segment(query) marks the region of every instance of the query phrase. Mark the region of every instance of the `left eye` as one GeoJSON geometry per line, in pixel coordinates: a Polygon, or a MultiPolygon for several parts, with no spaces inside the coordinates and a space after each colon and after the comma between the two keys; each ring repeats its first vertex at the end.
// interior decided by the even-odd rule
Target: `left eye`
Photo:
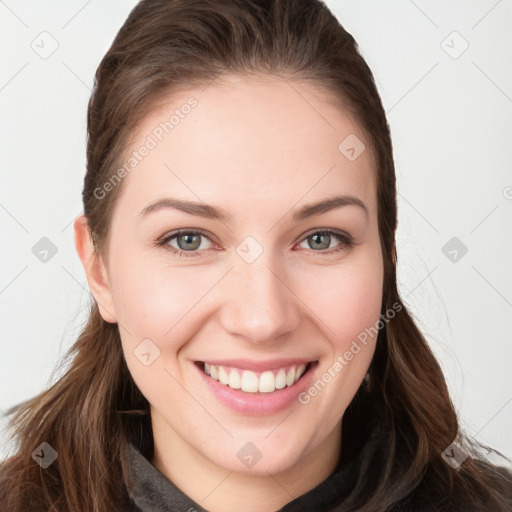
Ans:
{"type": "Polygon", "coordinates": [[[332,231],[325,231],[321,232],[319,231],[307,236],[304,240],[304,242],[307,242],[310,248],[323,249],[321,250],[333,248],[330,244],[331,241],[336,238],[341,239],[345,243],[349,243],[345,236],[332,231]]]}
{"type": "MultiPolygon", "coordinates": [[[[164,248],[181,257],[194,257],[199,256],[198,251],[211,248],[212,242],[211,238],[204,232],[199,230],[189,231],[183,230],[166,236],[155,244],[164,248]],[[205,248],[202,243],[201,238],[207,239],[209,244],[205,248]],[[177,246],[170,244],[176,240],[177,246]]],[[[311,249],[321,249],[312,251],[314,255],[323,255],[328,254],[346,249],[353,245],[352,238],[346,233],[330,230],[312,232],[304,237],[302,243],[306,242],[311,249]],[[336,246],[331,246],[332,239],[337,239],[341,242],[336,246]]]]}

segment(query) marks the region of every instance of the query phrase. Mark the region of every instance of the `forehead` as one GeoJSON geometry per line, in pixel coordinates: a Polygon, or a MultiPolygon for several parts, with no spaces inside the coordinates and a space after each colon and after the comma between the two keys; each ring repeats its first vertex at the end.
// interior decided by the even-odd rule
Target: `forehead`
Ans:
{"type": "Polygon", "coordinates": [[[127,172],[122,184],[123,190],[120,202],[138,213],[148,202],[168,195],[206,203],[225,204],[224,208],[241,216],[253,214],[255,209],[289,208],[298,203],[307,203],[340,193],[355,195],[363,200],[370,211],[376,208],[373,161],[369,146],[362,129],[347,112],[335,106],[326,91],[306,83],[276,78],[258,78],[227,75],[209,85],[179,92],[161,100],[158,107],[142,120],[123,158],[127,172]]]}

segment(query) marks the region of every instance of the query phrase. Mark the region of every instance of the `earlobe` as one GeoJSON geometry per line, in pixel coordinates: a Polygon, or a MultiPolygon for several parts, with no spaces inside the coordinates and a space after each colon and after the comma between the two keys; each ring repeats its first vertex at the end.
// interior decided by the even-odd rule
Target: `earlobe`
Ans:
{"type": "Polygon", "coordinates": [[[74,237],[76,250],[84,268],[91,291],[95,300],[98,305],[101,316],[106,322],[113,323],[117,322],[110,286],[106,269],[101,257],[95,252],[90,231],[85,216],[81,215],[74,222],[74,237]]]}

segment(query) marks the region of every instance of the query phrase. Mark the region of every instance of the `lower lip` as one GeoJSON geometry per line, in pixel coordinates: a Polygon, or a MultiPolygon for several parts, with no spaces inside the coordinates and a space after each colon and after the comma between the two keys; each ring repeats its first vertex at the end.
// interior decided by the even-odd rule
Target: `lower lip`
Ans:
{"type": "Polygon", "coordinates": [[[318,361],[310,364],[309,370],[296,382],[291,386],[269,393],[250,393],[233,389],[208,376],[196,363],[192,363],[200,374],[203,381],[219,401],[234,411],[249,415],[267,415],[279,412],[290,406],[295,400],[299,394],[309,387],[316,369],[318,365],[318,361]]]}

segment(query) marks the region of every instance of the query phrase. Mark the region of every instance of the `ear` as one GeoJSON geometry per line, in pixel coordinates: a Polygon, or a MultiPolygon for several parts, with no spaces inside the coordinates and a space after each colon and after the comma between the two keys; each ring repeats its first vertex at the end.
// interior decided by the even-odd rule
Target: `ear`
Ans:
{"type": "Polygon", "coordinates": [[[76,250],[84,268],[87,277],[88,283],[95,300],[98,305],[101,316],[106,322],[113,323],[117,322],[108,276],[105,266],[100,256],[95,252],[87,220],[83,214],[74,221],[74,237],[76,250]]]}

